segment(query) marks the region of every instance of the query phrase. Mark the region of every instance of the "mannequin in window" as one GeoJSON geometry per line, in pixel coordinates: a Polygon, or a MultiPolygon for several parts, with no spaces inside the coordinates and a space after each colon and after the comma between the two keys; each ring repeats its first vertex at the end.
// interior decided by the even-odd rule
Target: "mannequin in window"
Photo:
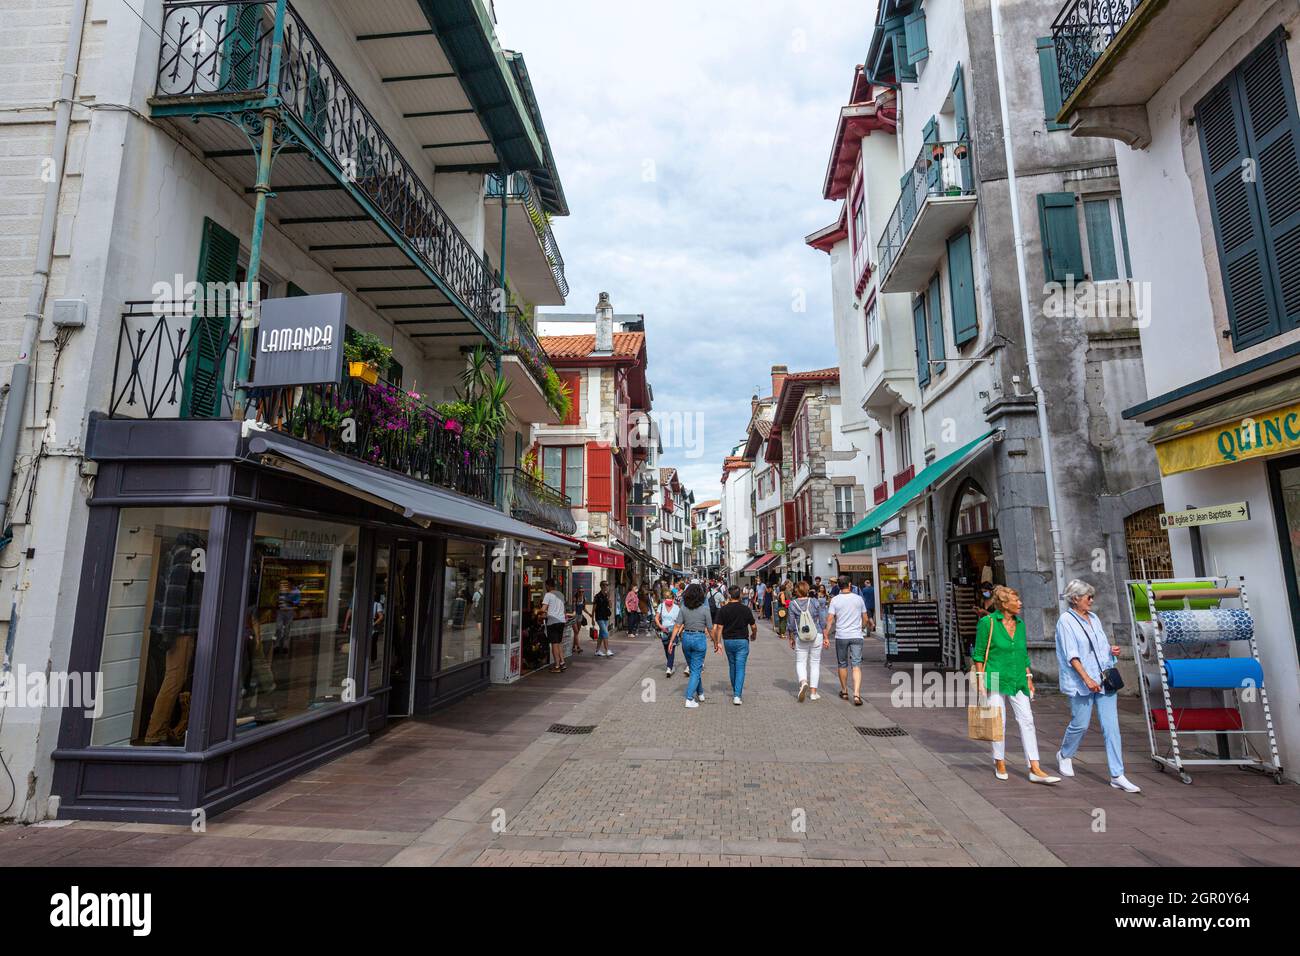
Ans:
{"type": "Polygon", "coordinates": [[[193,570],[194,551],[206,547],[204,540],[192,532],[181,532],[168,550],[161,555],[156,582],[154,606],[150,627],[151,640],[165,651],[165,673],[155,698],[144,740],[144,745],[181,745],[188,722],[188,693],[178,723],[172,724],[173,711],[190,675],[198,629],[204,572],[193,570]]]}

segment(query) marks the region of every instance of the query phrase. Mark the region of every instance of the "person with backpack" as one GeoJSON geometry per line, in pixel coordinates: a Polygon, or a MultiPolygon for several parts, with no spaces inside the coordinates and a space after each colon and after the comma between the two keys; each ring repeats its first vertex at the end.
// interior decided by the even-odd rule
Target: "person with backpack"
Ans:
{"type": "Polygon", "coordinates": [[[741,602],[741,587],[732,585],[727,594],[727,600],[714,616],[713,638],[715,647],[720,640],[727,655],[731,685],[733,690],[733,704],[738,706],[742,704],[743,689],[750,644],[757,637],[757,625],[752,611],[741,602]]]}
{"type": "Polygon", "coordinates": [[[597,635],[595,657],[611,657],[615,654],[609,648],[608,643],[610,619],[612,611],[608,581],[602,581],[593,602],[593,614],[597,631],[597,635]]]}
{"type": "Polygon", "coordinates": [[[811,594],[808,582],[800,582],[796,588],[796,596],[789,607],[787,636],[791,647],[796,653],[796,675],[799,682],[797,700],[802,703],[809,694],[813,701],[819,700],[818,685],[819,681],[821,652],[830,645],[827,633],[827,607],[811,594]]]}

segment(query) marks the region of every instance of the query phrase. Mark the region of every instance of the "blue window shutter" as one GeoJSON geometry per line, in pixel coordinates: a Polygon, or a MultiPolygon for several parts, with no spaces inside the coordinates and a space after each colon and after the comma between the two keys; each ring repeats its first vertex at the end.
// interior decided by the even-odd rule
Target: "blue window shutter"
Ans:
{"type": "MultiPolygon", "coordinates": [[[[927,188],[930,193],[937,193],[942,190],[943,182],[943,172],[942,161],[934,161],[927,150],[923,150],[922,158],[927,165],[927,188]]],[[[932,115],[925,125],[923,131],[923,141],[926,145],[940,142],[939,130],[936,117],[932,115]]]]}
{"type": "Polygon", "coordinates": [[[964,230],[949,238],[947,245],[947,253],[954,342],[958,348],[975,339],[978,334],[977,304],[974,279],[973,254],[970,231],[964,230]]]}
{"type": "Polygon", "coordinates": [[[917,74],[915,67],[909,60],[905,26],[898,26],[888,36],[893,48],[895,73],[895,79],[899,82],[916,82],[917,74]]]}
{"type": "Polygon", "coordinates": [[[1037,38],[1037,45],[1046,124],[1048,131],[1069,130],[1068,124],[1059,123],[1055,120],[1063,106],[1057,55],[1053,37],[1037,38]]]}
{"type": "Polygon", "coordinates": [[[914,66],[929,56],[925,12],[919,8],[904,19],[904,27],[908,57],[908,64],[914,66]]]}
{"type": "Polygon", "coordinates": [[[942,300],[940,279],[937,273],[931,279],[926,296],[928,312],[928,342],[931,359],[937,363],[932,366],[933,372],[936,376],[945,370],[947,364],[939,360],[944,359],[946,354],[942,315],[942,300]]]}
{"type": "Polygon", "coordinates": [[[259,4],[232,4],[227,6],[224,27],[226,34],[223,44],[219,82],[219,92],[237,92],[253,90],[258,84],[261,71],[260,59],[263,5],[259,4]]]}
{"type": "Polygon", "coordinates": [[[1041,235],[1047,281],[1065,282],[1072,275],[1077,283],[1085,280],[1082,250],[1079,232],[1075,193],[1039,193],[1038,200],[1041,235]]]}
{"type": "Polygon", "coordinates": [[[239,303],[221,292],[209,299],[203,292],[209,282],[224,285],[238,282],[238,238],[210,219],[204,218],[200,255],[196,276],[200,291],[186,349],[186,368],[180,411],[181,418],[217,418],[221,416],[226,354],[230,338],[231,318],[238,314],[239,303]]]}
{"type": "Polygon", "coordinates": [[[916,345],[918,384],[923,388],[930,383],[929,350],[927,338],[927,330],[925,300],[925,296],[920,296],[915,299],[913,304],[914,330],[916,345]]]}
{"type": "Polygon", "coordinates": [[[970,141],[969,124],[963,68],[959,62],[955,69],[951,84],[951,90],[953,99],[956,134],[956,141],[966,146],[966,155],[959,159],[962,180],[960,184],[964,192],[969,192],[974,188],[970,155],[970,141]]]}
{"type": "Polygon", "coordinates": [[[1240,349],[1272,337],[1281,331],[1278,299],[1272,279],[1258,192],[1243,174],[1244,160],[1255,157],[1249,142],[1237,71],[1218,84],[1196,107],[1196,125],[1200,141],[1230,327],[1234,349],[1240,349]]]}

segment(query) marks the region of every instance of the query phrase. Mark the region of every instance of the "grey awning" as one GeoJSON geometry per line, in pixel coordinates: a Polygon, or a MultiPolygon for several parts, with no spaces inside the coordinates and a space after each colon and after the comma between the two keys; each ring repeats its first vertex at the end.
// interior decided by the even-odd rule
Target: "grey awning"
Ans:
{"type": "Polygon", "coordinates": [[[571,542],[552,535],[471,498],[281,437],[256,436],[249,443],[249,451],[262,457],[264,462],[311,479],[381,506],[390,508],[425,526],[435,523],[540,543],[570,551],[574,548],[571,542]]]}

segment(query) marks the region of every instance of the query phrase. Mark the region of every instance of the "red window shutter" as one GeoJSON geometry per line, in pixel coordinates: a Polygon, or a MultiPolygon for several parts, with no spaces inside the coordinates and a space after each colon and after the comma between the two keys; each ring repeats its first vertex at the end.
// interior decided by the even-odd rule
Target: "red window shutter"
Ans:
{"type": "Polygon", "coordinates": [[[571,400],[570,414],[559,424],[566,425],[579,425],[581,417],[580,400],[580,394],[581,372],[559,372],[560,377],[571,400]]]}
{"type": "Polygon", "coordinates": [[[783,503],[784,515],[784,520],[785,532],[788,544],[790,540],[796,540],[795,536],[797,529],[796,507],[794,501],[787,501],[783,503]]]}
{"type": "Polygon", "coordinates": [[[610,512],[612,508],[612,455],[609,444],[598,442],[588,442],[587,447],[587,510],[594,512],[610,512]]]}

